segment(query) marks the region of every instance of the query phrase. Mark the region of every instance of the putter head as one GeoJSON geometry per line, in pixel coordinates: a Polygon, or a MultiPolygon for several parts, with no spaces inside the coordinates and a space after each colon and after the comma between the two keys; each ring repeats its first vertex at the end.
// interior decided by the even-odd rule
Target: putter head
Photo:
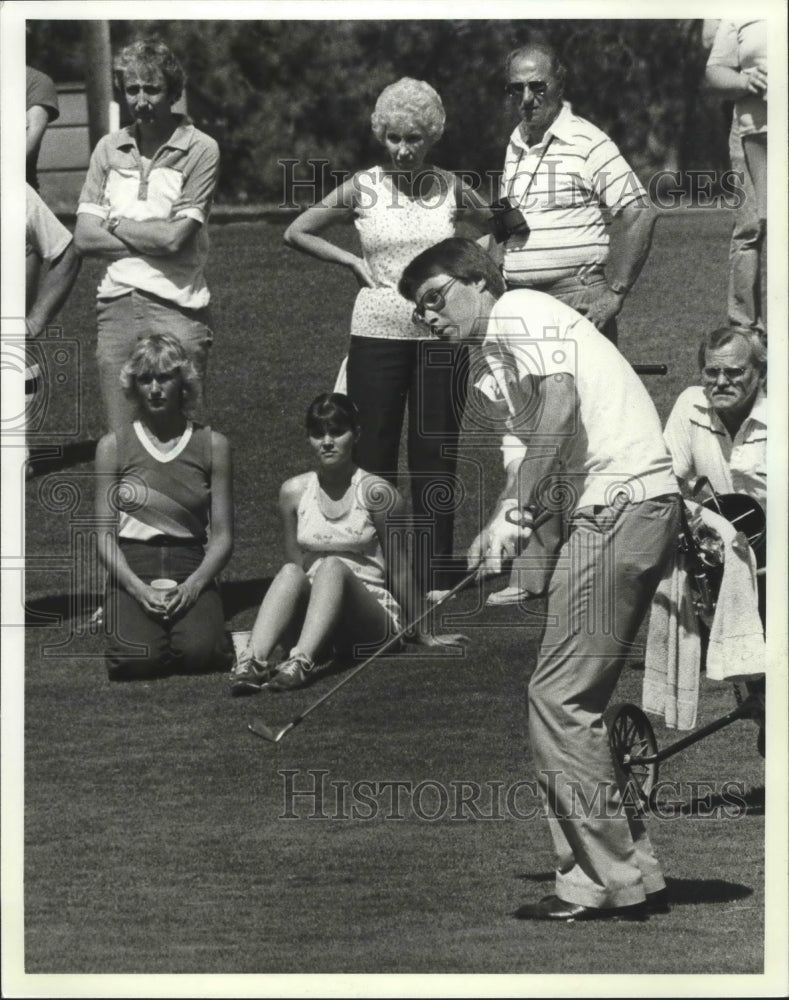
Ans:
{"type": "Polygon", "coordinates": [[[272,743],[278,743],[284,735],[292,726],[290,724],[278,730],[275,730],[261,722],[259,721],[248,724],[248,729],[253,733],[272,743]]]}

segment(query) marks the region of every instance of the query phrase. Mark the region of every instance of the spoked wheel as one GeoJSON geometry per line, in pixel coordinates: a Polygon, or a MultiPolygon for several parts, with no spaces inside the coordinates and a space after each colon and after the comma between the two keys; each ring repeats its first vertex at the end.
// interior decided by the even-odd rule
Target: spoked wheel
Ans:
{"type": "Polygon", "coordinates": [[[657,742],[651,724],[643,711],[634,704],[620,703],[609,707],[603,718],[608,730],[609,744],[615,765],[629,784],[643,807],[648,807],[658,778],[658,762],[644,762],[641,758],[654,756],[657,752],[657,742]]]}

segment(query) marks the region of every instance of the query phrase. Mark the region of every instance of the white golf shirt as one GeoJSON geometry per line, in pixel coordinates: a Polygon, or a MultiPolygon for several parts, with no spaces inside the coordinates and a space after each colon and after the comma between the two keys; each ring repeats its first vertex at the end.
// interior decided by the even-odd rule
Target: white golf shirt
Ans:
{"type": "Polygon", "coordinates": [[[749,415],[744,421],[733,439],[711,405],[702,387],[694,386],[683,391],[678,398],[667,421],[664,436],[673,460],[674,474],[685,481],[705,475],[717,493],[744,493],[754,498],[764,507],[766,503],[766,485],[767,397],[763,389],[758,392],[749,415]]]}

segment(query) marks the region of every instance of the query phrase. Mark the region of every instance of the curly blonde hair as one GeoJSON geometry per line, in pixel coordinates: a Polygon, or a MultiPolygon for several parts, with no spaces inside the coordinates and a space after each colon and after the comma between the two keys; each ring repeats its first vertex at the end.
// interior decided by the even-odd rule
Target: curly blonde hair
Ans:
{"type": "Polygon", "coordinates": [[[172,105],[181,97],[186,80],[186,75],[180,62],[171,50],[159,39],[154,37],[139,39],[126,46],[116,55],[113,65],[113,70],[116,87],[123,92],[124,80],[124,73],[128,71],[150,71],[162,73],[168,99],[172,105]]]}
{"type": "Polygon", "coordinates": [[[169,334],[152,334],[138,342],[128,359],[121,368],[119,380],[128,398],[136,402],[139,401],[136,378],[143,374],[150,373],[157,374],[179,370],[182,381],[182,412],[188,419],[193,416],[199,393],[199,376],[194,363],[179,340],[169,334]]]}
{"type": "Polygon", "coordinates": [[[418,128],[425,136],[431,146],[440,139],[444,130],[446,115],[440,96],[427,82],[405,77],[386,87],[378,97],[371,119],[373,134],[383,144],[386,131],[393,125],[400,127],[409,126],[418,128]]]}

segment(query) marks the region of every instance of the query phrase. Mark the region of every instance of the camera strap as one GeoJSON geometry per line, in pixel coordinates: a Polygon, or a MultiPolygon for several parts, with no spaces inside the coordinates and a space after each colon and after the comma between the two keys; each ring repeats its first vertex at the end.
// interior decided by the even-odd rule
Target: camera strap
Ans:
{"type": "MultiPolygon", "coordinates": [[[[552,133],[544,146],[537,163],[530,177],[525,190],[519,202],[520,206],[523,206],[527,200],[537,174],[554,138],[552,133]]],[[[511,199],[513,195],[513,187],[518,175],[519,168],[524,155],[524,150],[521,148],[519,152],[519,156],[511,179],[508,186],[508,192],[507,197],[511,199]]]]}

